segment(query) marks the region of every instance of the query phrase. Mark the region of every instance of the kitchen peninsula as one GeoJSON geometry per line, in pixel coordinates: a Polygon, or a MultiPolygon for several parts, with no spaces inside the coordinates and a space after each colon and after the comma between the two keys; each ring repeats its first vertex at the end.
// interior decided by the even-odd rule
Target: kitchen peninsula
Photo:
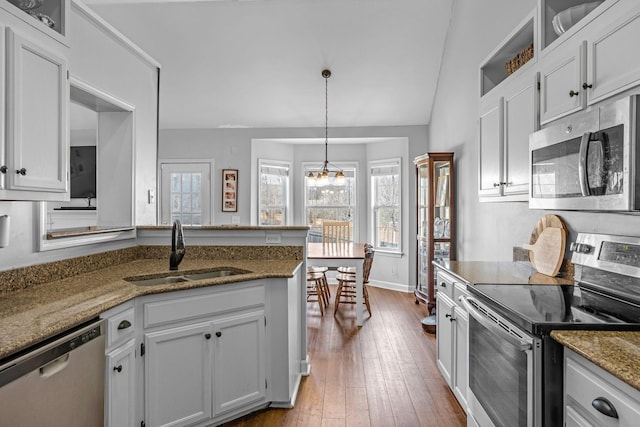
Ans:
{"type": "MultiPolygon", "coordinates": [[[[168,335],[197,326],[203,330],[195,336],[205,340],[204,354],[198,355],[213,369],[208,402],[198,416],[202,424],[223,422],[267,405],[285,407],[294,406],[300,378],[310,370],[306,347],[306,326],[304,284],[304,252],[307,227],[221,227],[185,228],[186,255],[177,272],[169,270],[170,227],[143,227],[138,230],[138,246],[55,262],[0,272],[0,325],[0,357],[3,363],[15,353],[29,348],[74,326],[98,317],[105,318],[108,357],[119,349],[108,347],[114,343],[129,348],[135,353],[133,389],[129,391],[136,409],[131,411],[136,420],[151,419],[163,410],[163,423],[173,415],[164,408],[183,409],[179,404],[165,405],[164,399],[177,399],[167,387],[156,400],[147,388],[157,380],[156,362],[166,347],[161,346],[168,335]],[[191,274],[211,273],[222,269],[240,274],[204,279],[195,276],[190,280],[148,286],[143,284],[145,279],[161,277],[185,277],[191,274]],[[253,374],[261,379],[248,378],[258,389],[237,399],[227,393],[233,381],[253,374]],[[130,334],[120,341],[118,324],[124,320],[133,326],[126,329],[130,334]],[[280,240],[280,244],[266,245],[267,235],[271,241],[280,240]],[[246,357],[235,357],[239,345],[246,357]],[[253,333],[254,342],[249,338],[247,332],[253,333]],[[254,351],[248,357],[247,348],[254,351]]],[[[107,366],[107,395],[109,391],[109,374],[121,365],[107,366]]],[[[106,407],[105,412],[117,413],[119,409],[106,407]]],[[[180,360],[174,360],[175,368],[180,369],[180,360]]],[[[182,368],[193,370],[197,367],[187,365],[182,368]]],[[[194,350],[184,348],[185,356],[194,350]]]]}

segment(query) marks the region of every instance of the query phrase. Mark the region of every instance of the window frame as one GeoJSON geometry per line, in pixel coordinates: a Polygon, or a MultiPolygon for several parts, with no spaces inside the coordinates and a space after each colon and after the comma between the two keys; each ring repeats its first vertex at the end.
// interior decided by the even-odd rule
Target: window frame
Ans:
{"type": "Polygon", "coordinates": [[[402,175],[403,170],[401,157],[393,157],[395,158],[382,159],[369,162],[367,170],[368,174],[369,190],[369,218],[370,230],[369,228],[370,239],[376,251],[393,254],[401,255],[403,252],[403,217],[404,213],[403,208],[402,175]],[[378,232],[378,228],[376,223],[377,211],[381,208],[393,208],[393,205],[377,205],[377,186],[374,182],[375,176],[384,176],[373,171],[377,169],[385,167],[398,167],[397,180],[398,202],[396,206],[398,210],[398,225],[397,229],[398,243],[397,247],[393,248],[379,245],[378,232]]]}
{"type": "Polygon", "coordinates": [[[268,166],[276,168],[288,168],[287,181],[285,193],[284,220],[284,224],[280,224],[283,226],[287,226],[291,224],[292,218],[292,177],[293,167],[292,162],[258,158],[258,170],[257,177],[258,181],[257,190],[257,197],[258,201],[257,206],[257,216],[256,223],[260,226],[262,225],[260,216],[262,205],[261,189],[262,181],[262,169],[264,166],[268,166]]]}
{"type": "MultiPolygon", "coordinates": [[[[337,162],[330,165],[331,170],[339,168],[344,171],[347,176],[352,170],[353,176],[353,187],[349,206],[353,214],[351,219],[352,231],[352,242],[359,242],[358,223],[359,214],[358,193],[358,162],[337,162]]],[[[307,187],[308,174],[311,170],[315,173],[322,169],[323,164],[320,162],[304,162],[301,164],[302,174],[302,218],[305,224],[308,225],[308,216],[309,202],[307,187]]],[[[327,208],[336,207],[343,207],[348,205],[332,205],[328,206],[322,206],[327,208]]],[[[311,228],[308,235],[311,237],[311,228]]]]}

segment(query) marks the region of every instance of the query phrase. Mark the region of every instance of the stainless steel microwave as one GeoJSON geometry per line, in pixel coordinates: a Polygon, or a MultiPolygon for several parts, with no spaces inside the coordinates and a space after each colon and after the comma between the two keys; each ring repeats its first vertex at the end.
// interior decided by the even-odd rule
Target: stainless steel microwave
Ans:
{"type": "Polygon", "coordinates": [[[640,211],[640,150],[638,146],[638,129],[640,109],[640,95],[633,95],[620,100],[579,112],[530,135],[529,148],[529,174],[530,180],[529,207],[535,209],[582,210],[605,211],[640,211]]]}

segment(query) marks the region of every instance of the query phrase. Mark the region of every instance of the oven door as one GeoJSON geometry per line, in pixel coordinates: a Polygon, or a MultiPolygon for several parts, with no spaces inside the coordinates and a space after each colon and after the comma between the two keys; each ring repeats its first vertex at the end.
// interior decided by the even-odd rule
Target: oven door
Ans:
{"type": "Polygon", "coordinates": [[[463,302],[469,313],[469,389],[468,402],[470,415],[479,427],[542,427],[542,340],[526,333],[473,297],[464,297],[463,302]]]}

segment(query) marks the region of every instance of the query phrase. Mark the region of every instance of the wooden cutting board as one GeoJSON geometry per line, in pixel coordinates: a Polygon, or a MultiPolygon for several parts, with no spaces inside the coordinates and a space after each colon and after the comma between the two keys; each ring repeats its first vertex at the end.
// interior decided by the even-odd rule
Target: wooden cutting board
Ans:
{"type": "MultiPolygon", "coordinates": [[[[550,227],[559,228],[563,230],[565,238],[566,240],[567,233],[567,229],[562,218],[556,215],[550,214],[546,214],[541,217],[536,224],[531,234],[529,244],[534,245],[536,242],[538,237],[543,230],[550,227]]],[[[532,265],[535,269],[535,259],[533,251],[529,251],[529,258],[532,265]]]]}
{"type": "Polygon", "coordinates": [[[533,252],[536,270],[541,273],[550,276],[556,276],[560,268],[563,259],[566,241],[566,237],[564,229],[553,227],[547,227],[539,234],[534,244],[523,244],[523,248],[533,252]]]}

